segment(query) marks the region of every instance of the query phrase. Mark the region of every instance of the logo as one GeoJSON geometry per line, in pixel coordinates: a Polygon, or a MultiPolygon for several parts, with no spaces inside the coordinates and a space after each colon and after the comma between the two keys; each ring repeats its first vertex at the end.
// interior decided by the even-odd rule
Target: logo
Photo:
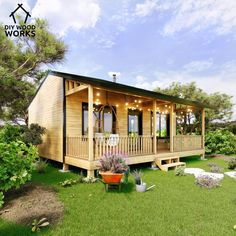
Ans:
{"type": "Polygon", "coordinates": [[[30,13],[24,9],[22,5],[24,4],[18,4],[18,7],[12,12],[11,13],[9,17],[12,17],[15,24],[16,24],[15,13],[20,9],[22,9],[25,13],[26,14],[24,22],[26,25],[27,20],[29,16],[31,17],[30,13]]]}
{"type": "Polygon", "coordinates": [[[23,7],[23,4],[18,4],[18,7],[8,16],[13,19],[14,24],[10,25],[5,25],[5,33],[7,37],[33,37],[35,36],[35,32],[36,26],[32,24],[27,24],[27,21],[30,16],[31,18],[31,14],[23,7]],[[20,14],[20,18],[23,19],[24,19],[24,24],[17,24],[17,18],[19,12],[20,14]]]}

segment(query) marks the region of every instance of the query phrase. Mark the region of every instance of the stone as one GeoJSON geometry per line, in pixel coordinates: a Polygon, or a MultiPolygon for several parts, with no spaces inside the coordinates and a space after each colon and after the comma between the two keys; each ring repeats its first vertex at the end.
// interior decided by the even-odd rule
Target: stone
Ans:
{"type": "Polygon", "coordinates": [[[204,170],[200,168],[185,168],[184,171],[184,173],[189,174],[193,174],[195,177],[201,173],[205,171],[204,170]]]}
{"type": "Polygon", "coordinates": [[[224,174],[232,178],[236,179],[236,171],[232,171],[228,172],[225,172],[224,174]]]}

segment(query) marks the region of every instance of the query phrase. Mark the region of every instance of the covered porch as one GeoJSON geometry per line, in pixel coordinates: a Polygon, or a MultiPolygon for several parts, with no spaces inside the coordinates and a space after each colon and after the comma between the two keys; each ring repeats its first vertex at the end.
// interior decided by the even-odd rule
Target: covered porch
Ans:
{"type": "Polygon", "coordinates": [[[158,157],[198,155],[204,155],[204,108],[201,108],[186,104],[180,104],[177,102],[162,98],[154,98],[130,92],[122,92],[115,89],[110,89],[77,82],[72,80],[65,80],[65,146],[65,150],[64,165],[73,165],[87,169],[89,175],[93,175],[93,171],[97,169],[98,159],[105,154],[109,153],[112,154],[122,153],[128,156],[127,160],[129,164],[133,164],[145,162],[152,162],[158,157]],[[201,112],[200,132],[186,135],[181,133],[181,129],[178,129],[178,122],[183,112],[193,112],[195,109],[201,112]]]}

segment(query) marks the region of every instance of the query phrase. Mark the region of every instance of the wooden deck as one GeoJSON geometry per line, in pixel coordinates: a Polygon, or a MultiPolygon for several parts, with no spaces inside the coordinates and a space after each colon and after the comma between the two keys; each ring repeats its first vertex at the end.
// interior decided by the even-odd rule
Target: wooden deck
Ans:
{"type": "MultiPolygon", "coordinates": [[[[200,150],[195,150],[178,152],[174,152],[172,153],[168,150],[163,150],[154,155],[154,154],[139,156],[131,156],[126,159],[127,163],[127,164],[131,165],[136,164],[151,162],[153,162],[158,158],[168,157],[172,157],[179,156],[180,158],[182,157],[198,155],[204,155],[205,151],[204,149],[198,149],[200,150]]],[[[98,169],[99,163],[98,159],[91,162],[90,162],[87,160],[82,159],[74,157],[68,156],[66,156],[65,159],[65,163],[71,165],[79,167],[90,170],[94,170],[98,169]]]]}

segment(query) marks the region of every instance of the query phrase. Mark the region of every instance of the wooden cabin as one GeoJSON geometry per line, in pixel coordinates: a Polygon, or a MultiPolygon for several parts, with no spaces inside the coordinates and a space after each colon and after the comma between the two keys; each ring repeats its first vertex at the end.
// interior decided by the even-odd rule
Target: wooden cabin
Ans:
{"type": "Polygon", "coordinates": [[[106,153],[124,153],[128,156],[127,161],[130,165],[139,163],[152,162],[159,158],[172,157],[176,156],[181,157],[195,155],[200,155],[204,158],[204,105],[196,101],[191,101],[122,84],[100,79],[58,72],[53,71],[44,80],[39,88],[28,109],[29,123],[37,123],[47,129],[46,133],[43,138],[43,142],[39,147],[39,153],[41,157],[57,161],[63,163],[63,168],[67,169],[69,165],[75,166],[86,169],[89,176],[93,176],[95,171],[98,167],[98,159],[106,153]],[[199,123],[200,130],[191,134],[183,134],[181,124],[182,114],[189,114],[197,111],[200,115],[199,123]]]}

